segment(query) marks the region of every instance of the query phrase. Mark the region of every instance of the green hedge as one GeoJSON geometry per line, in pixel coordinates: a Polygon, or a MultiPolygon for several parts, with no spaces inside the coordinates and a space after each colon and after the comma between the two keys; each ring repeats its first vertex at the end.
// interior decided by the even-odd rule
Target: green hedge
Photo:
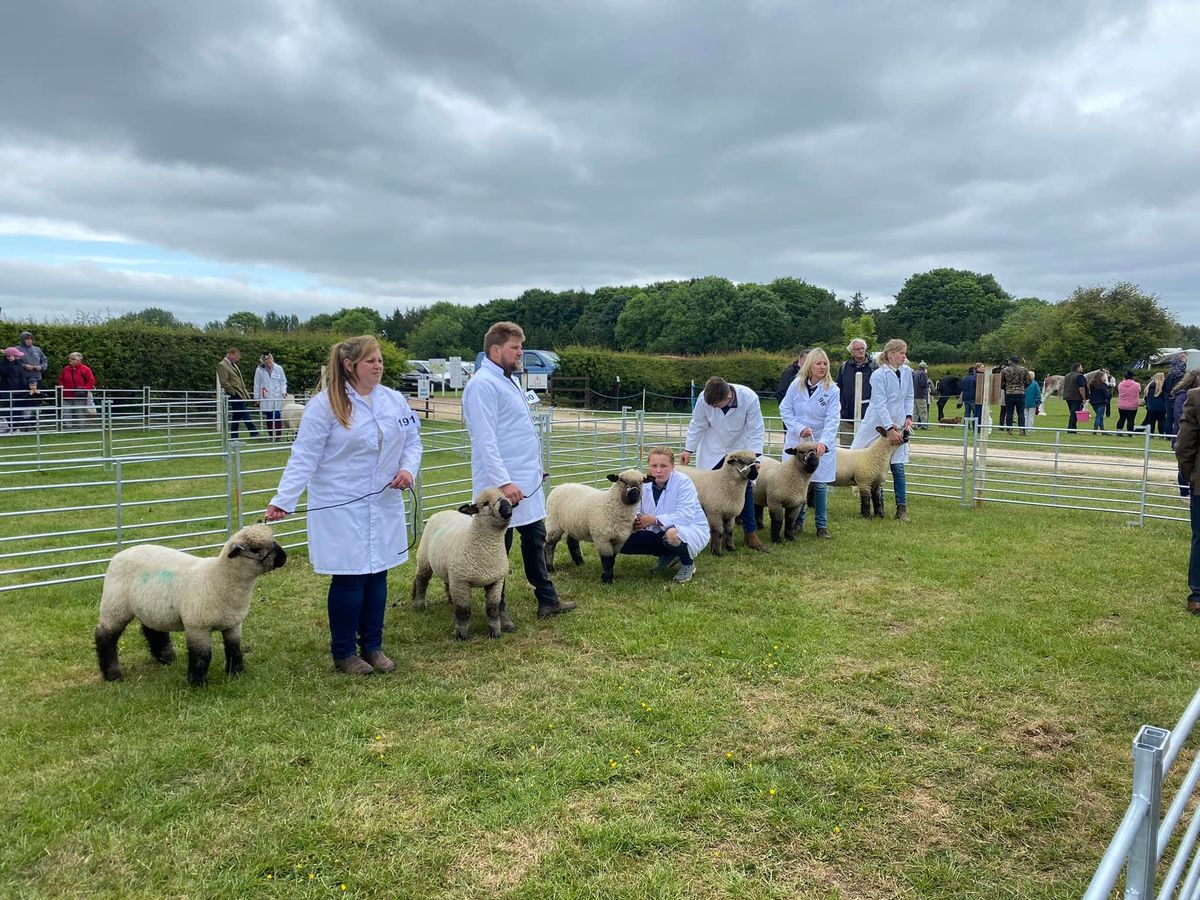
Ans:
{"type": "MultiPolygon", "coordinates": [[[[719,375],[732,382],[743,384],[761,393],[773,394],[781,373],[792,360],[792,356],[760,352],[744,352],[687,357],[670,357],[608,350],[590,347],[572,346],[556,350],[562,364],[556,374],[565,377],[589,377],[594,407],[617,406],[621,401],[604,398],[622,397],[626,405],[639,405],[642,391],[647,391],[647,408],[658,409],[685,407],[694,380],[697,396],[710,376],[719,375]],[[639,404],[631,404],[629,398],[638,397],[639,404]],[[673,402],[668,398],[686,398],[673,402]]],[[[563,399],[556,390],[555,403],[563,399]]]]}
{"type": "MultiPolygon", "coordinates": [[[[249,388],[260,354],[270,351],[286,372],[290,392],[299,393],[316,388],[321,367],[327,360],[331,347],[341,336],[318,332],[245,334],[109,324],[93,326],[5,322],[3,328],[2,346],[17,345],[17,335],[26,330],[33,332],[36,344],[46,353],[50,363],[46,376],[48,383],[55,384],[70,352],[79,351],[84,355],[84,362],[93,370],[100,388],[128,389],[146,387],[162,390],[215,390],[216,365],[230,347],[238,347],[242,355],[240,367],[249,388]]],[[[385,368],[384,383],[398,388],[407,363],[405,352],[381,337],[385,368]]]]}

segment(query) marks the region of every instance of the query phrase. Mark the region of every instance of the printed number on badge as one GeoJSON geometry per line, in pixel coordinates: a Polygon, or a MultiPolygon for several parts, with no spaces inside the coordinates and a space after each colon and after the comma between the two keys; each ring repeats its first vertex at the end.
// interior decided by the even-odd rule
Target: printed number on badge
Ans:
{"type": "Polygon", "coordinates": [[[402,417],[398,419],[398,423],[401,428],[408,428],[417,424],[417,418],[414,414],[402,417]]]}
{"type": "Polygon", "coordinates": [[[527,390],[525,393],[525,398],[528,405],[531,406],[538,404],[540,399],[534,390],[527,390]]]}

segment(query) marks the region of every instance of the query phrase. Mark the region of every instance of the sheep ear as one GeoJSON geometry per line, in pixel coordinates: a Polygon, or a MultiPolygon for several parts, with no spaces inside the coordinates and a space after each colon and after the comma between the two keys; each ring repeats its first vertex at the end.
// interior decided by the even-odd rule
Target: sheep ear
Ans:
{"type": "Polygon", "coordinates": [[[606,477],[609,481],[614,483],[618,481],[619,479],[618,475],[614,474],[608,474],[606,477]]]}
{"type": "Polygon", "coordinates": [[[655,480],[653,476],[648,475],[643,478],[643,483],[650,483],[655,480]]]}
{"type": "Polygon", "coordinates": [[[241,555],[245,548],[240,545],[233,545],[230,549],[228,554],[228,558],[233,558],[241,555]]]}
{"type": "Polygon", "coordinates": [[[719,469],[724,466],[726,461],[725,457],[722,457],[720,461],[713,468],[714,471],[719,469]]]}
{"type": "Polygon", "coordinates": [[[791,455],[795,455],[799,449],[795,447],[789,447],[784,450],[785,454],[791,455]]]}
{"type": "Polygon", "coordinates": [[[876,426],[876,431],[882,436],[886,437],[887,431],[881,426],[876,426]]]}
{"type": "Polygon", "coordinates": [[[478,507],[474,502],[469,504],[464,504],[458,508],[458,512],[468,516],[478,515],[479,511],[478,507]]]}

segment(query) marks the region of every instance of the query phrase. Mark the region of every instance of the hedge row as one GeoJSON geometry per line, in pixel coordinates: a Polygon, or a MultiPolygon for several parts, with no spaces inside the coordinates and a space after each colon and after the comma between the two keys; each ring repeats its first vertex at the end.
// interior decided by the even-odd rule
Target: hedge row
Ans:
{"type": "MultiPolygon", "coordinates": [[[[17,336],[27,329],[35,334],[35,343],[48,355],[47,383],[55,384],[70,352],[80,351],[101,388],[128,389],[146,386],[160,390],[214,390],[216,383],[216,365],[231,346],[241,350],[240,369],[249,388],[260,355],[268,350],[285,370],[291,392],[298,393],[315,388],[333,343],[340,339],[337,335],[314,332],[293,334],[213,332],[126,325],[60,325],[5,322],[3,328],[0,346],[17,345],[17,336]]],[[[381,338],[385,368],[384,383],[398,388],[407,363],[404,351],[381,338]]]]}

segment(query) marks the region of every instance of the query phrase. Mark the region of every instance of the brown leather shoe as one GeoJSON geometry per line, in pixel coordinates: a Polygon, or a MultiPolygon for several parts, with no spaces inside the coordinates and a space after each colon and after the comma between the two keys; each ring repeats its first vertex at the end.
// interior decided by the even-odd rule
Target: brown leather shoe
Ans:
{"type": "Polygon", "coordinates": [[[363,658],[375,671],[383,673],[389,673],[395,670],[395,663],[391,660],[380,650],[376,650],[364,653],[363,658]]]}
{"type": "Polygon", "coordinates": [[[822,539],[832,539],[832,536],[829,531],[827,527],[818,527],[816,530],[816,537],[822,539]]]}
{"type": "Polygon", "coordinates": [[[558,600],[553,604],[539,605],[537,611],[538,618],[546,618],[574,610],[577,606],[576,602],[558,600]]]}
{"type": "Polygon", "coordinates": [[[758,552],[765,553],[769,553],[770,551],[758,536],[757,532],[753,532],[745,535],[745,546],[758,552]]]}
{"type": "Polygon", "coordinates": [[[1187,611],[1193,614],[1200,615],[1200,601],[1189,600],[1187,603],[1187,611]]]}
{"type": "Polygon", "coordinates": [[[373,674],[374,670],[371,665],[358,655],[354,655],[334,661],[335,668],[339,671],[347,674],[364,676],[373,674]]]}

